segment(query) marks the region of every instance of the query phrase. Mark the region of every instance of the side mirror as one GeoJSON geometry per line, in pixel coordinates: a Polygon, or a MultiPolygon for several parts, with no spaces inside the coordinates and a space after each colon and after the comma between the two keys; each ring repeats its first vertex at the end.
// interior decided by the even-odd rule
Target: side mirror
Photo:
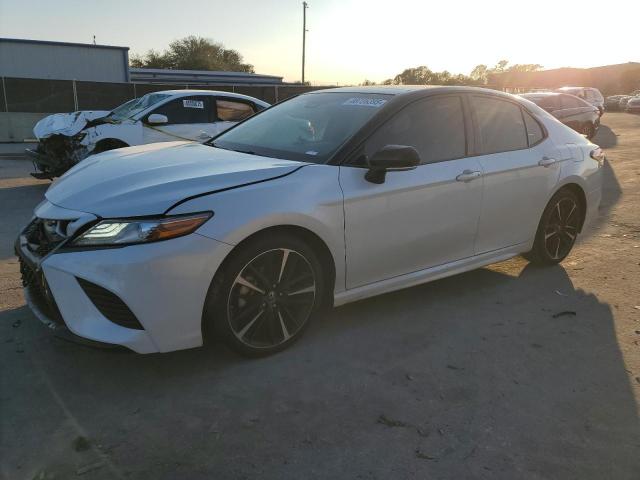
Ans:
{"type": "Polygon", "coordinates": [[[152,124],[167,124],[168,122],[168,118],[166,115],[153,113],[149,115],[147,119],[147,123],[152,124]]]}
{"type": "Polygon", "coordinates": [[[415,169],[420,163],[420,157],[416,149],[412,146],[398,145],[386,145],[371,156],[368,162],[369,169],[365,175],[365,179],[371,183],[380,184],[384,183],[387,171],[403,171],[415,169]]]}

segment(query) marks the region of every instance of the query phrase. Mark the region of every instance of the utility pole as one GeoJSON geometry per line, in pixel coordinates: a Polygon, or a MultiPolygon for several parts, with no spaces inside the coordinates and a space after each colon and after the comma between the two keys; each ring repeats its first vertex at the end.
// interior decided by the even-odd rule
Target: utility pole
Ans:
{"type": "Polygon", "coordinates": [[[308,7],[307,1],[303,1],[303,28],[302,51],[302,83],[304,86],[305,80],[305,59],[306,39],[306,31],[307,33],[306,24],[306,10],[308,7]]]}

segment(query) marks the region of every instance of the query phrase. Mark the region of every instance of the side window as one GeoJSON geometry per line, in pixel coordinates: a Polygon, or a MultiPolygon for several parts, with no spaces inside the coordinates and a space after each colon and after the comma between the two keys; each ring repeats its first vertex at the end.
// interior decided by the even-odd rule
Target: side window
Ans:
{"type": "Polygon", "coordinates": [[[528,147],[527,134],[521,109],[518,105],[497,98],[474,96],[472,100],[475,114],[475,118],[480,140],[479,150],[481,154],[487,154],[524,149],[528,147]]]}
{"type": "Polygon", "coordinates": [[[579,108],[587,106],[584,101],[578,98],[568,95],[561,95],[561,100],[562,108],[568,109],[571,108],[579,108]]]}
{"type": "Polygon", "coordinates": [[[544,133],[540,125],[527,111],[523,109],[522,111],[524,118],[527,134],[529,148],[541,142],[544,137],[544,133]]]}
{"type": "Polygon", "coordinates": [[[186,124],[209,123],[208,106],[209,98],[205,96],[194,96],[192,97],[185,97],[176,99],[155,109],[152,113],[161,114],[167,116],[169,124],[186,124]]]}
{"type": "Polygon", "coordinates": [[[254,114],[254,109],[248,103],[236,101],[228,99],[216,99],[217,107],[217,117],[222,121],[228,121],[237,122],[246,118],[254,114]]]}
{"type": "Polygon", "coordinates": [[[554,110],[558,108],[557,95],[550,95],[541,97],[535,99],[534,103],[535,103],[542,108],[550,111],[554,110]]]}
{"type": "Polygon", "coordinates": [[[416,148],[420,156],[422,164],[432,163],[460,158],[466,156],[466,143],[464,119],[461,100],[458,96],[447,96],[419,101],[406,107],[395,115],[373,134],[365,143],[364,152],[368,158],[385,145],[408,145],[416,148]]]}

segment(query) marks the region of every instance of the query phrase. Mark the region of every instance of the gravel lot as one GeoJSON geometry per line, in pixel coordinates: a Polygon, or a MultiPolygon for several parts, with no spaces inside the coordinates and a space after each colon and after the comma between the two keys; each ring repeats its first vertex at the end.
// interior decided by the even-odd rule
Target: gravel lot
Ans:
{"type": "Polygon", "coordinates": [[[640,116],[607,112],[595,141],[607,149],[606,184],[599,225],[585,234],[563,266],[539,269],[518,258],[476,271],[335,309],[310,328],[304,338],[288,351],[262,360],[243,360],[220,346],[146,357],[122,351],[92,349],[53,337],[25,307],[12,242],[49,184],[29,178],[30,163],[17,157],[0,157],[0,475],[4,479],[233,479],[252,478],[275,479],[439,479],[639,479],[640,463],[640,116]]]}

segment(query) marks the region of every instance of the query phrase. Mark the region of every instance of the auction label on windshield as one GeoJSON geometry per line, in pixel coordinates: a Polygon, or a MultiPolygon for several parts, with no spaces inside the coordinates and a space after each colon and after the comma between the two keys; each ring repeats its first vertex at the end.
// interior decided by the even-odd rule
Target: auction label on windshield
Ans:
{"type": "Polygon", "coordinates": [[[353,106],[364,106],[378,108],[385,104],[388,101],[384,99],[380,99],[361,97],[354,97],[345,101],[342,105],[353,106]]]}
{"type": "Polygon", "coordinates": [[[204,109],[204,101],[192,100],[185,99],[184,101],[183,99],[183,106],[186,108],[204,109]]]}

